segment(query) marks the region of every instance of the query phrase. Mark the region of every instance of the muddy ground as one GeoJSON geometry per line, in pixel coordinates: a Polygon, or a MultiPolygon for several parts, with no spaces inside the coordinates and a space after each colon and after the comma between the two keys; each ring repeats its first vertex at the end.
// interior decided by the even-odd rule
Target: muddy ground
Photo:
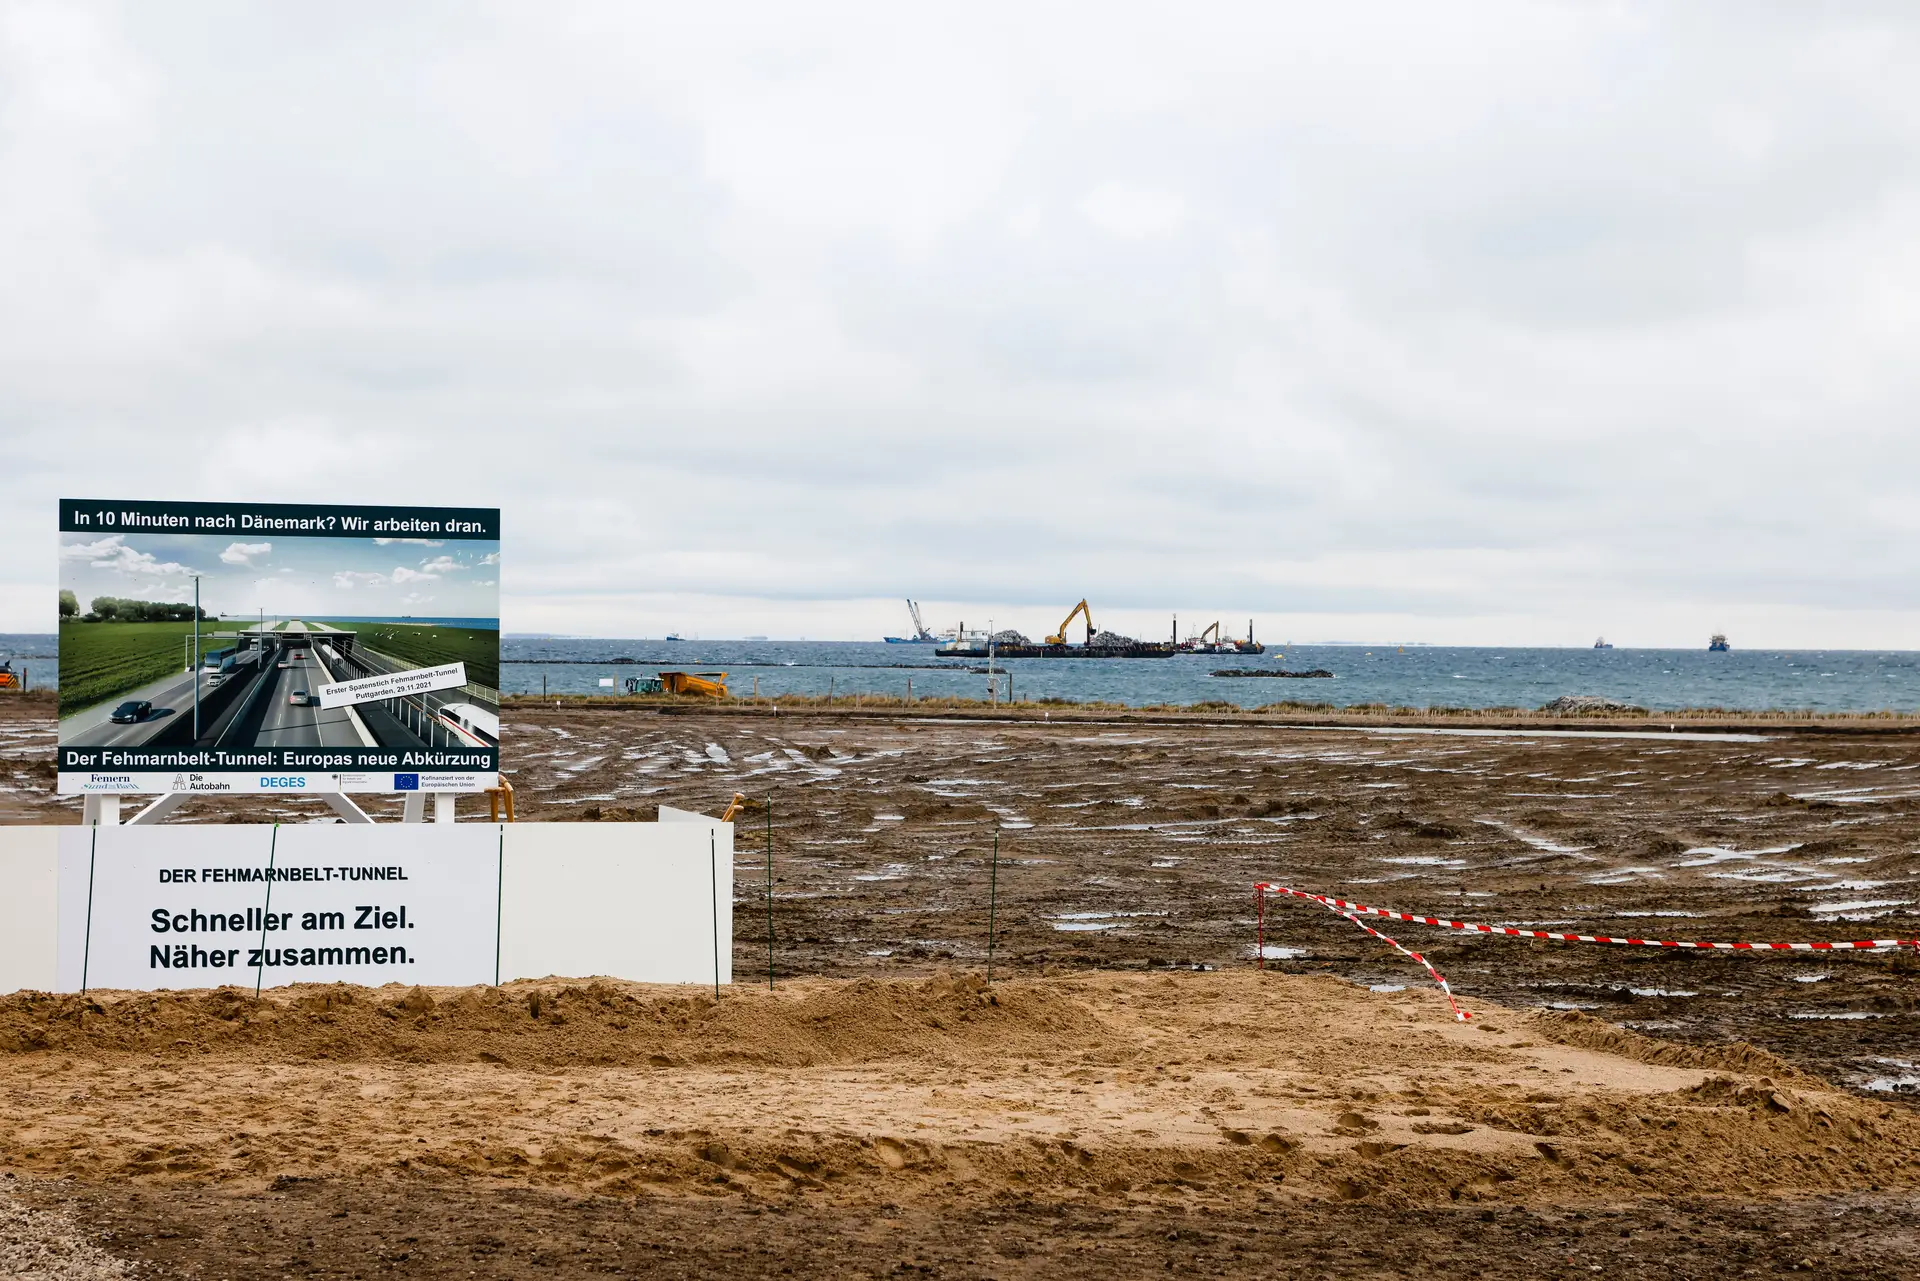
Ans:
{"type": "MultiPolygon", "coordinates": [[[[1771,942],[1920,935],[1920,740],[1905,734],[1732,733],[1641,737],[1472,736],[1218,724],[1103,724],[799,715],[661,715],[607,707],[513,707],[504,745],[523,820],[649,820],[660,802],[715,813],[738,790],[755,801],[738,822],[735,972],[744,978],[767,969],[764,857],[771,794],[773,969],[783,999],[816,999],[814,980],[882,978],[922,1017],[929,978],[985,971],[992,894],[995,978],[1089,1008],[1105,1032],[1052,1049],[991,1044],[855,1080],[734,1066],[664,1091],[655,1075],[592,1076],[590,1095],[666,1116],[678,1092],[734,1127],[645,1124],[622,1140],[598,1115],[554,1114],[560,1130],[626,1143],[620,1161],[676,1179],[533,1178],[447,1161],[399,1166],[387,1140],[433,1138],[415,1116],[332,1150],[365,1150],[367,1161],[293,1159],[313,1148],[257,1079],[267,1071],[291,1094],[322,1089],[310,1045],[244,1055],[258,1120],[241,1126],[220,1105],[164,1142],[137,1100],[141,1071],[198,1080],[193,1097],[218,1101],[221,1053],[199,1044],[10,1052],[9,1158],[27,1205],[64,1206],[114,1253],[153,1262],[162,1275],[666,1275],[758,1274],[1125,1275],[1136,1271],[1355,1276],[1465,1268],[1516,1277],[1658,1264],[1677,1275],[1896,1275],[1920,1257],[1904,1154],[1920,1067],[1916,953],[1704,954],[1465,937],[1405,923],[1385,929],[1434,960],[1471,1010],[1490,1006],[1510,1056],[1551,1016],[1594,1018],[1692,1049],[1748,1041],[1772,1060],[1658,1064],[1687,1078],[1589,1083],[1646,1118],[1722,1074],[1733,1093],[1834,1083],[1829,1124],[1872,1124],[1886,1135],[1773,1155],[1800,1173],[1769,1187],[1677,1175],[1769,1159],[1761,1132],[1717,1131],[1712,1162],[1690,1148],[1633,1156],[1595,1098],[1575,1102],[1554,1082],[1555,1107],[1599,1109],[1556,1137],[1494,1102],[1435,1121],[1387,1120],[1458,1099],[1457,1082],[1361,1082],[1357,1069],[1316,1061],[1333,1095],[1366,1092],[1391,1136],[1337,1135],[1340,1117],[1224,1115],[1277,1085],[1259,1062],[1306,1064],[1302,1028],[1347,1020],[1381,1029],[1371,1044],[1496,1034],[1458,1028],[1421,971],[1344,921],[1297,901],[1270,905],[1270,978],[1254,978],[1254,882],[1274,881],[1416,912],[1537,928],[1672,938],[1771,942]],[[1176,1040],[1197,1056],[1238,1056],[1234,1074],[1137,1126],[1035,1123],[1096,1134],[1078,1149],[1150,1172],[1190,1165],[1170,1180],[955,1183],[927,1172],[884,1190],[808,1192],[729,1108],[752,1099],[813,1143],[894,1126],[908,1172],[982,1122],[924,1094],[938,1088],[987,1099],[1023,1064],[1047,1080],[1070,1118],[1108,1041],[1167,1059],[1176,1040]],[[1515,1139],[1508,1180],[1383,1179],[1451,1136],[1413,1133],[1421,1122],[1515,1139]],[[1116,1033],[1114,995],[1075,986],[1170,982],[1149,992],[1160,1020],[1225,1000],[1234,1017],[1116,1033]],[[111,1086],[99,1116],[22,1144],[17,1132],[92,1082],[111,1086]],[[1164,1135],[1205,1125],[1205,1161],[1145,1154],[1139,1129],[1164,1135]],[[118,1141],[64,1148],[89,1127],[120,1125],[166,1159],[140,1166],[118,1141]],[[236,1131],[289,1124],[258,1169],[236,1131]],[[738,1158],[704,1186],[694,1148],[716,1142],[738,1158]],[[1253,1162],[1271,1158],[1284,1178],[1255,1199],[1253,1162]],[[1303,1146],[1275,1154],[1257,1144],[1272,1134],[1303,1146]],[[1562,1168],[1530,1145],[1576,1151],[1562,1168]],[[913,1149],[915,1123],[944,1134],[913,1149]],[[1653,1172],[1616,1182],[1621,1160],[1653,1172]]],[[[573,1072],[577,1059],[369,1068],[380,1090],[441,1096],[454,1113],[483,1096],[537,1097],[535,1074],[573,1072]]],[[[0,810],[9,821],[73,821],[78,807],[43,794],[51,722],[17,714],[0,722],[13,773],[0,810]]],[[[244,812],[208,801],[181,820],[321,818],[318,806],[279,798],[244,812]]],[[[530,1133],[517,1143],[532,1159],[558,1132],[530,1133]]],[[[1757,1093],[1734,1110],[1774,1117],[1757,1093]]],[[[860,1168],[891,1168],[874,1146],[860,1168]]],[[[1521,1076],[1499,1086],[1527,1102],[1521,1076]]]]}
{"type": "MultiPolygon", "coordinates": [[[[1405,731],[1288,731],[1227,725],[1132,726],[663,716],[592,710],[517,708],[508,744],[523,818],[648,819],[659,802],[713,812],[739,790],[756,803],[737,821],[736,973],[765,971],[765,799],[771,796],[775,976],[913,973],[986,966],[989,896],[994,897],[995,964],[1007,974],[1250,964],[1255,949],[1254,884],[1264,880],[1424,914],[1568,932],[1723,941],[1914,939],[1920,925],[1920,737],[1742,734],[1636,737],[1469,736],[1405,731]]],[[[1748,1040],[1849,1086],[1916,1084],[1920,958],[1913,952],[1738,955],[1479,939],[1403,924],[1387,931],[1432,958],[1466,999],[1580,1010],[1672,1040],[1748,1040]]],[[[1308,903],[1270,902],[1267,941],[1276,967],[1420,989],[1425,975],[1345,922],[1308,903]]]]}

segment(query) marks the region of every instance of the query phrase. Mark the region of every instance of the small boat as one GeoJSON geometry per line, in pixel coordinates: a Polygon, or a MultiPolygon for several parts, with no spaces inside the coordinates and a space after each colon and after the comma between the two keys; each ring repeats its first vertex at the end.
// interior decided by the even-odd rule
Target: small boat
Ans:
{"type": "Polygon", "coordinates": [[[669,642],[680,642],[684,639],[679,635],[674,633],[669,633],[664,639],[669,642]]]}
{"type": "Polygon", "coordinates": [[[1593,648],[1597,650],[1610,649],[1615,647],[1603,637],[1599,637],[1594,643],[1593,648]]]}
{"type": "Polygon", "coordinates": [[[1711,636],[1708,648],[1708,652],[1729,652],[1731,647],[1724,633],[1716,633],[1711,636]]]}

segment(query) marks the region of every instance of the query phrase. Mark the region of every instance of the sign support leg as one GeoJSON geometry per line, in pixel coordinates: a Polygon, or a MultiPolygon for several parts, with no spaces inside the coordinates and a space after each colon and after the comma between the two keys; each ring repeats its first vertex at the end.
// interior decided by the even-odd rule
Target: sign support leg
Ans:
{"type": "Polygon", "coordinates": [[[414,791],[404,793],[402,823],[425,823],[427,793],[414,791]]]}
{"type": "Polygon", "coordinates": [[[451,792],[434,792],[434,823],[452,823],[456,821],[456,794],[451,792]]]}
{"type": "Polygon", "coordinates": [[[322,793],[323,799],[343,821],[349,824],[369,824],[375,821],[346,794],[337,792],[322,793]]]}
{"type": "Polygon", "coordinates": [[[91,826],[104,825],[119,825],[120,819],[121,797],[117,794],[88,794],[83,797],[83,825],[91,826]]]}
{"type": "Polygon", "coordinates": [[[191,794],[183,792],[175,792],[162,795],[126,821],[128,825],[144,825],[157,824],[187,801],[191,794]]]}

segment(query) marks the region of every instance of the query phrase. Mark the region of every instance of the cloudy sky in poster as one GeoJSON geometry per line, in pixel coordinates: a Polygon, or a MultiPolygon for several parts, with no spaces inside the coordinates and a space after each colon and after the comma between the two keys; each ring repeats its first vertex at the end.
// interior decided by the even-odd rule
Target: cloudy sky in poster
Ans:
{"type": "Polygon", "coordinates": [[[470,540],[300,537],[65,532],[59,535],[60,586],[73,592],[83,613],[96,596],[191,604],[198,574],[201,607],[212,616],[310,620],[399,617],[493,619],[498,605],[499,543],[470,540]]]}

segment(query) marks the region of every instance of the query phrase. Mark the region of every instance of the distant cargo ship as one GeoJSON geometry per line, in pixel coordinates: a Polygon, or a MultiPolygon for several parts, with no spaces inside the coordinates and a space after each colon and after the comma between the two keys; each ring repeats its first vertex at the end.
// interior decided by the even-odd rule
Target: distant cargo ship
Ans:
{"type": "Polygon", "coordinates": [[[1615,647],[1603,637],[1599,637],[1594,643],[1593,648],[1598,650],[1611,649],[1615,647]]]}
{"type": "Polygon", "coordinates": [[[1731,647],[1725,634],[1716,633],[1711,636],[1708,648],[1708,652],[1729,652],[1731,647]]]}

